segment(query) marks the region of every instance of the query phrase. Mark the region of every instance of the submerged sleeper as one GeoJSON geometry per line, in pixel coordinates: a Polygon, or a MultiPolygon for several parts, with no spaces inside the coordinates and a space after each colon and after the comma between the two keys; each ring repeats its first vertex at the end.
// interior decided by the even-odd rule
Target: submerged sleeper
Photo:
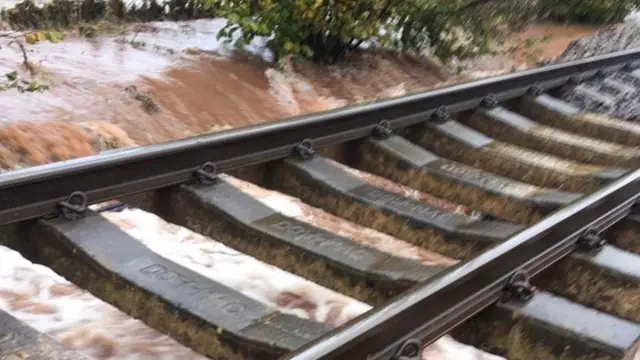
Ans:
{"type": "Polygon", "coordinates": [[[149,360],[153,359],[164,360],[206,360],[207,358],[194,352],[167,336],[130,317],[122,312],[69,282],[48,268],[30,262],[13,250],[0,246],[0,308],[39,331],[53,337],[66,346],[77,350],[87,357],[97,360],[149,360]]]}
{"type": "MultiPolygon", "coordinates": [[[[370,310],[371,306],[340,294],[273,266],[236,251],[209,238],[177,225],[168,223],[155,215],[138,209],[128,209],[118,212],[106,212],[102,215],[155,252],[177,263],[234,289],[281,312],[288,313],[301,317],[338,326],[370,310]]],[[[424,350],[423,359],[434,360],[463,360],[470,359],[498,360],[503,358],[484,352],[471,346],[465,345],[446,336],[424,350]]]]}

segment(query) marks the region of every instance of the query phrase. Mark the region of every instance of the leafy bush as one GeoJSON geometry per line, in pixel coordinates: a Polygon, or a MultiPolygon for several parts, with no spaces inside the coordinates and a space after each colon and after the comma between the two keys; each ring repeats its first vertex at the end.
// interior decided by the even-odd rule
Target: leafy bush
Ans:
{"type": "MultiPolygon", "coordinates": [[[[489,52],[492,40],[502,38],[513,30],[522,27],[537,15],[537,0],[475,0],[464,2],[451,2],[443,0],[441,1],[432,1],[430,6],[419,6],[409,11],[410,15],[403,21],[399,23],[397,29],[403,33],[402,41],[396,46],[404,50],[419,50],[429,46],[437,56],[443,59],[447,59],[453,56],[460,58],[479,55],[489,52]]],[[[417,2],[424,4],[425,0],[417,2]]]]}
{"type": "Polygon", "coordinates": [[[431,45],[438,55],[445,58],[454,55],[462,57],[479,54],[488,49],[487,42],[490,33],[497,29],[497,24],[528,12],[504,13],[505,4],[523,6],[530,0],[316,0],[209,0],[229,22],[218,37],[231,41],[235,33],[242,32],[235,45],[241,46],[250,42],[257,36],[270,37],[269,46],[279,56],[294,54],[305,56],[321,62],[332,62],[343,57],[346,53],[366,41],[379,45],[396,47],[406,50],[419,50],[431,45]],[[481,11],[484,15],[479,17],[477,11],[481,11]],[[501,19],[498,15],[506,15],[501,19]]]}
{"type": "Polygon", "coordinates": [[[224,37],[230,38],[238,29],[243,33],[237,44],[242,45],[251,41],[256,36],[273,36],[269,43],[270,47],[279,55],[296,54],[330,61],[343,55],[350,47],[354,47],[358,42],[376,37],[384,21],[391,16],[394,0],[383,1],[371,0],[221,0],[216,1],[220,7],[221,14],[229,20],[229,25],[219,34],[219,38],[224,37]]]}
{"type": "Polygon", "coordinates": [[[606,23],[617,22],[621,20],[635,7],[640,6],[640,0],[543,0],[541,5],[543,13],[552,18],[564,21],[594,23],[606,23]]]}
{"type": "Polygon", "coordinates": [[[41,84],[33,80],[29,81],[22,79],[20,79],[18,73],[15,71],[8,73],[4,74],[5,81],[0,83],[0,91],[5,91],[11,89],[17,89],[20,93],[29,92],[43,92],[49,90],[49,86],[41,84]]]}
{"type": "Polygon", "coordinates": [[[640,7],[640,0],[208,0],[230,22],[218,36],[230,41],[237,32],[241,32],[237,45],[247,44],[256,36],[270,37],[269,45],[278,57],[290,54],[297,54],[323,62],[333,62],[366,41],[376,45],[389,46],[404,50],[421,50],[428,48],[441,58],[473,56],[488,52],[490,41],[512,29],[527,24],[532,17],[540,16],[570,22],[608,23],[621,20],[633,7],[640,7]]]}

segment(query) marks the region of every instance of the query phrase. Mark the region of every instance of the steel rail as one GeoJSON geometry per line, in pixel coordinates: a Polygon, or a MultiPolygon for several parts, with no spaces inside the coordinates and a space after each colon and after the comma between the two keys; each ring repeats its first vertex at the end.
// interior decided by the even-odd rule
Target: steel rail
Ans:
{"type": "Polygon", "coordinates": [[[404,127],[426,121],[438,107],[444,106],[455,112],[474,108],[490,93],[500,101],[524,95],[534,84],[544,90],[562,86],[572,77],[584,77],[593,75],[599,70],[616,69],[626,64],[640,60],[640,50],[631,50],[605,55],[473,82],[390,100],[292,119],[269,124],[138,148],[121,150],[88,157],[12,171],[0,175],[0,225],[38,217],[57,212],[59,203],[73,192],[80,191],[86,195],[90,204],[127,195],[183,183],[193,178],[195,170],[206,162],[216,163],[219,172],[289,156],[294,145],[305,139],[311,139],[316,147],[323,147],[368,136],[379,121],[388,120],[392,128],[404,127]]]}
{"type": "Polygon", "coordinates": [[[508,239],[504,242],[487,250],[470,260],[458,265],[436,278],[417,286],[388,303],[361,316],[290,354],[280,360],[318,360],[343,359],[391,360],[402,344],[409,340],[418,340],[424,345],[430,344],[465,320],[499,300],[504,288],[513,274],[522,269],[533,276],[576,249],[578,239],[589,230],[601,232],[631,212],[632,207],[638,204],[640,196],[640,170],[636,170],[599,191],[579,200],[508,239]]]}

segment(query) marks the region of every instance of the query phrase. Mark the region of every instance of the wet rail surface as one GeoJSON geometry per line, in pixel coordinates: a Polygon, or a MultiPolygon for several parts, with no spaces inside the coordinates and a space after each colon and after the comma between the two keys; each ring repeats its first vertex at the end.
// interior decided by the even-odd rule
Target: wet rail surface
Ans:
{"type": "Polygon", "coordinates": [[[639,359],[640,332],[640,125],[599,114],[599,109],[640,92],[638,52],[626,52],[463,85],[391,101],[156,146],[111,151],[97,156],[20,170],[0,176],[0,359],[363,359],[523,359],[639,359]]]}

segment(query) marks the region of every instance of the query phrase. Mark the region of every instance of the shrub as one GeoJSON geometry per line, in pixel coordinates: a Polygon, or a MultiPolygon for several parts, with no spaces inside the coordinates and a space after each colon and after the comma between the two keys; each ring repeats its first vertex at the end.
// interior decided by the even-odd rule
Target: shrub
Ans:
{"type": "Polygon", "coordinates": [[[272,36],[269,45],[277,55],[296,54],[328,61],[341,57],[348,49],[353,47],[363,40],[375,38],[386,19],[392,16],[391,12],[399,1],[395,0],[380,1],[374,0],[221,0],[215,1],[220,7],[221,14],[229,20],[229,25],[219,34],[219,38],[225,37],[230,38],[236,31],[241,30],[242,34],[236,45],[248,43],[256,36],[272,36]]]}
{"type": "Polygon", "coordinates": [[[479,55],[489,52],[492,41],[503,37],[512,30],[523,26],[536,15],[536,0],[505,0],[499,1],[481,0],[469,1],[465,3],[445,2],[433,2],[431,6],[419,6],[411,10],[405,21],[400,22],[398,28],[403,34],[399,48],[406,50],[419,50],[427,46],[440,58],[447,59],[453,56],[461,58],[479,55]]]}
{"type": "Polygon", "coordinates": [[[343,57],[348,51],[356,48],[366,40],[378,45],[392,46],[406,50],[420,50],[427,46],[432,46],[440,57],[476,55],[488,49],[487,42],[490,33],[497,29],[496,24],[527,12],[504,13],[505,4],[529,4],[531,1],[515,0],[304,0],[210,0],[219,10],[220,14],[228,19],[229,23],[218,36],[230,42],[236,32],[242,32],[235,45],[241,46],[250,42],[257,36],[270,37],[269,45],[278,57],[290,54],[301,55],[322,62],[333,62],[343,57]],[[478,11],[482,11],[483,16],[478,17],[478,11]],[[501,21],[497,15],[505,15],[501,21]]]}
{"type": "Polygon", "coordinates": [[[356,48],[365,41],[378,45],[389,46],[404,50],[421,50],[428,48],[441,58],[473,56],[488,52],[490,41],[516,27],[523,26],[532,18],[538,16],[569,22],[609,23],[621,20],[635,7],[640,7],[640,0],[210,0],[229,21],[227,27],[219,34],[219,38],[231,39],[236,32],[241,32],[237,45],[247,44],[256,36],[270,37],[269,45],[278,57],[290,54],[297,54],[323,62],[332,62],[341,58],[349,51],[356,48]]]}

